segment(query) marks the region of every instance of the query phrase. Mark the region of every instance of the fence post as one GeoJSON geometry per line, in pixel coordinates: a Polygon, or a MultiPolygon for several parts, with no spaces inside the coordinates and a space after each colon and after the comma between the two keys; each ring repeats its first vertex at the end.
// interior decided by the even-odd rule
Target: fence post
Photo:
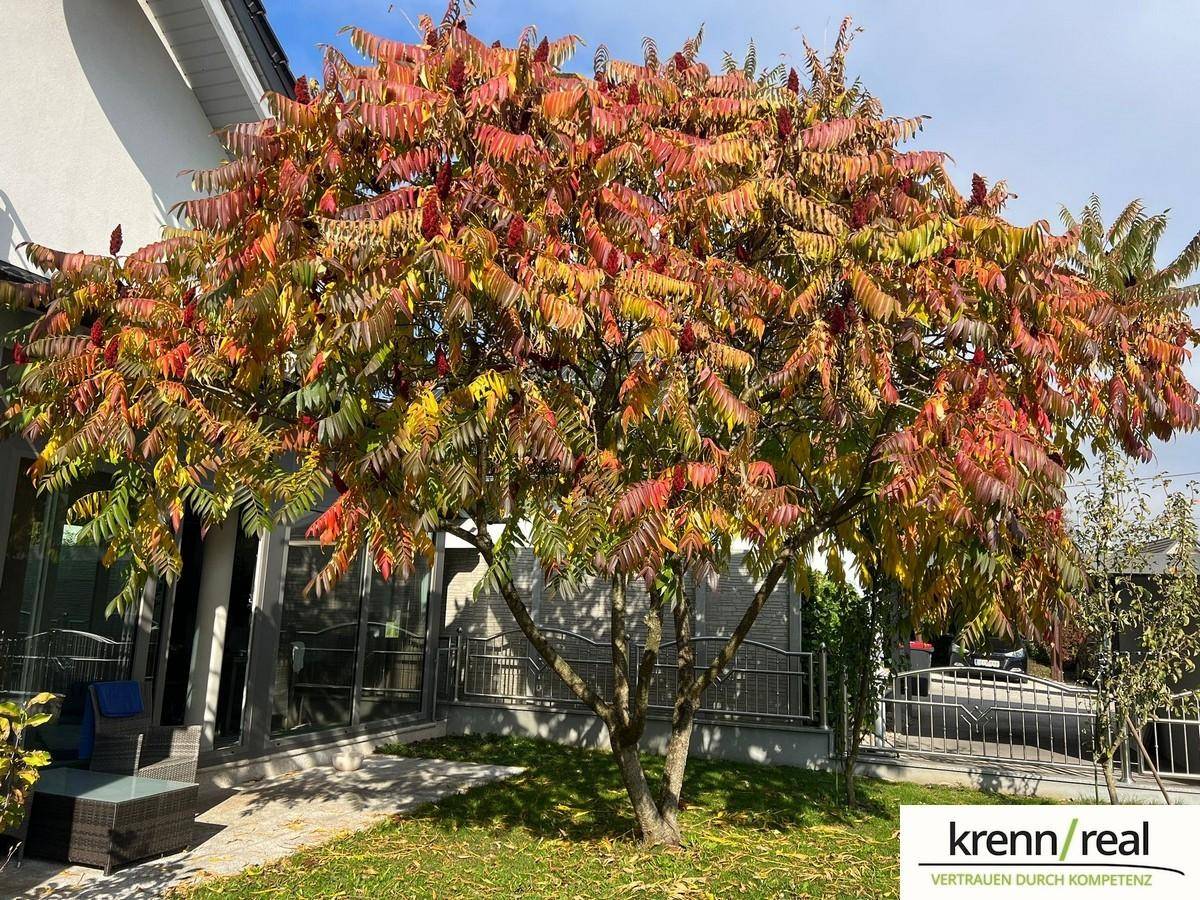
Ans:
{"type": "Polygon", "coordinates": [[[840,714],[841,748],[843,759],[849,758],[849,744],[850,740],[848,710],[848,694],[845,675],[845,669],[844,665],[839,668],[839,680],[841,700],[840,705],[840,714]]]}
{"type": "Polygon", "coordinates": [[[815,655],[811,653],[805,654],[798,651],[785,651],[784,658],[788,675],[786,683],[787,698],[785,707],[791,718],[810,725],[818,717],[817,682],[817,673],[815,655]]]}
{"type": "Polygon", "coordinates": [[[827,705],[828,693],[827,670],[827,648],[823,641],[820,646],[820,723],[820,727],[828,729],[828,712],[827,705]]]}
{"type": "Polygon", "coordinates": [[[454,639],[453,692],[453,698],[456,703],[460,700],[461,690],[465,680],[466,657],[462,627],[458,625],[454,639]]]}
{"type": "MultiPolygon", "coordinates": [[[[430,711],[430,717],[432,721],[438,721],[438,707],[442,686],[443,668],[440,641],[434,646],[433,681],[433,687],[430,711]]],[[[449,642],[447,645],[446,664],[448,668],[450,660],[449,642]]]]}
{"type": "Polygon", "coordinates": [[[1123,770],[1122,779],[1123,783],[1127,784],[1131,783],[1133,779],[1132,764],[1132,751],[1130,735],[1128,729],[1123,730],[1124,738],[1123,737],[1122,755],[1123,770]]]}

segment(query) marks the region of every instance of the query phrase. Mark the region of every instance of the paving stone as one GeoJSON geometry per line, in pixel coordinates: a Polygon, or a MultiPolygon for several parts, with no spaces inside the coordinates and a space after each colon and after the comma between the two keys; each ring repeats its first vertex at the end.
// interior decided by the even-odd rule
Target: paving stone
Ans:
{"type": "Polygon", "coordinates": [[[190,851],[142,863],[105,876],[100,870],[28,858],[20,869],[9,867],[0,872],[0,897],[28,900],[68,897],[84,900],[116,900],[161,896],[171,887],[205,876],[234,874],[247,867],[276,861],[302,848],[323,843],[337,834],[367,828],[390,816],[519,772],[520,768],[417,759],[369,757],[358,772],[340,773],[328,768],[315,768],[234,788],[202,791],[196,825],[196,846],[190,851]]]}

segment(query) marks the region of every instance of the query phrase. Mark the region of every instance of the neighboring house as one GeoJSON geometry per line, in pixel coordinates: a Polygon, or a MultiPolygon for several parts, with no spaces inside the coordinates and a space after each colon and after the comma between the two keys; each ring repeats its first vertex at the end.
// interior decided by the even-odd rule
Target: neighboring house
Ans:
{"type": "MultiPolygon", "coordinates": [[[[1148,542],[1140,549],[1138,562],[1125,573],[1136,584],[1154,595],[1162,578],[1172,569],[1179,557],[1178,542],[1170,537],[1148,542]]],[[[1142,644],[1140,633],[1123,631],[1116,636],[1114,649],[1118,652],[1136,654],[1140,653],[1142,644]]],[[[1200,659],[1195,660],[1197,668],[1183,676],[1175,687],[1177,692],[1200,690],[1200,659]]],[[[1200,571],[1200,550],[1194,555],[1193,564],[1200,571]]]]}
{"type": "MultiPolygon", "coordinates": [[[[118,619],[104,614],[122,573],[99,564],[104,549],[78,543],[65,512],[76,497],[104,483],[101,475],[66,496],[38,496],[24,473],[32,449],[17,439],[0,444],[0,693],[59,692],[66,698],[55,724],[37,731],[60,762],[76,756],[86,685],[94,680],[143,679],[160,722],[204,725],[203,766],[234,779],[323,759],[340,742],[436,733],[434,695],[440,640],[492,636],[515,626],[506,608],[494,595],[471,600],[482,570],[477,553],[450,537],[438,536],[435,562],[408,578],[383,579],[362,559],[331,593],[317,598],[304,590],[326,551],[305,536],[305,521],[258,539],[245,537],[233,521],[202,536],[195,520],[186,520],[180,536],[184,570],[176,586],[150,585],[139,608],[118,619]]],[[[67,251],[106,252],[110,233],[120,222],[128,249],[156,239],[174,204],[193,193],[182,170],[215,165],[223,156],[212,130],[265,115],[264,92],[292,90],[286,59],[255,0],[0,0],[5,43],[0,112],[9,127],[0,148],[0,280],[33,281],[19,245],[28,240],[67,251]]],[[[608,602],[597,585],[570,599],[549,597],[528,551],[514,564],[538,622],[603,641],[608,637],[608,602]]],[[[695,591],[698,635],[729,634],[755,588],[738,555],[729,573],[695,591]]],[[[783,650],[801,649],[799,599],[783,587],[769,601],[750,637],[783,650]]],[[[635,589],[631,604],[646,601],[635,589]]]]}

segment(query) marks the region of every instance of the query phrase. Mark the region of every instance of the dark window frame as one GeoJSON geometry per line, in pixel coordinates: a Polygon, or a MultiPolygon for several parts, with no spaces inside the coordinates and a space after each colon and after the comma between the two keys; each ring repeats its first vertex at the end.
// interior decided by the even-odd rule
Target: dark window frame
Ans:
{"type": "MultiPolygon", "coordinates": [[[[350,724],[290,734],[272,733],[271,727],[274,699],[274,679],[283,622],[285,571],[293,533],[303,529],[303,522],[289,527],[279,527],[263,536],[253,601],[250,650],[243,715],[242,742],[236,745],[212,750],[202,755],[202,765],[213,765],[254,759],[289,751],[321,746],[339,741],[432,721],[435,708],[437,652],[444,614],[444,588],[443,581],[445,537],[441,531],[435,535],[435,552],[426,595],[424,659],[422,669],[421,701],[418,709],[409,714],[363,722],[357,712],[361,693],[354,693],[352,708],[355,712],[350,724]]],[[[356,673],[361,671],[366,644],[360,642],[356,647],[355,659],[356,673]]],[[[360,624],[366,614],[360,606],[360,624]]],[[[368,564],[364,570],[374,571],[368,564]]]]}

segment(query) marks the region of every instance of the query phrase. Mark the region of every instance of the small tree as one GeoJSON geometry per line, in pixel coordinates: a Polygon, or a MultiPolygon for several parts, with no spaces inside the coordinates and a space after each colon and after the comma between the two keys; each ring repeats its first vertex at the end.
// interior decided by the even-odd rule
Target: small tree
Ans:
{"type": "MultiPolygon", "coordinates": [[[[1144,570],[1143,549],[1153,530],[1145,484],[1131,477],[1126,463],[1111,451],[1103,457],[1098,486],[1081,497],[1075,541],[1082,554],[1086,577],[1079,604],[1079,615],[1095,646],[1095,680],[1099,690],[1099,755],[1111,800],[1117,802],[1112,760],[1132,725],[1139,728],[1174,681],[1194,639],[1179,631],[1187,606],[1188,581],[1185,568],[1176,582],[1135,581],[1128,573],[1144,570]],[[1149,629],[1148,635],[1175,634],[1184,644],[1169,639],[1159,653],[1118,654],[1114,643],[1118,635],[1136,635],[1149,629]],[[1161,607],[1158,598],[1171,602],[1161,607]]],[[[1129,203],[1108,226],[1104,223],[1099,199],[1094,195],[1077,218],[1064,208],[1062,221],[1080,236],[1079,244],[1065,262],[1071,269],[1105,292],[1124,316],[1137,307],[1165,311],[1186,309],[1196,298],[1196,289],[1182,286],[1200,264],[1200,234],[1193,238],[1167,266],[1158,267],[1158,246],[1168,224],[1165,213],[1147,215],[1140,200],[1129,203]]],[[[1157,526],[1181,538],[1186,538],[1185,500],[1178,496],[1167,499],[1167,516],[1157,526]]],[[[1189,328],[1157,347],[1155,356],[1167,363],[1188,358],[1189,328]]],[[[1120,435],[1126,453],[1148,460],[1149,448],[1132,446],[1120,435]]],[[[1174,406],[1179,398],[1170,390],[1160,400],[1174,406]]],[[[1126,398],[1118,391],[1108,402],[1122,405],[1126,398]]]]}
{"type": "Polygon", "coordinates": [[[1151,515],[1150,494],[1143,481],[1133,478],[1125,461],[1111,452],[1103,458],[1098,484],[1080,496],[1074,536],[1087,576],[1077,598],[1077,616],[1096,643],[1097,754],[1111,802],[1119,800],[1113,763],[1128,739],[1140,744],[1142,731],[1151,716],[1172,707],[1172,695],[1182,676],[1193,669],[1200,650],[1200,598],[1195,560],[1200,547],[1197,542],[1195,493],[1191,491],[1169,493],[1163,512],[1157,518],[1151,515]],[[1155,539],[1165,540],[1169,549],[1165,566],[1148,557],[1148,545],[1155,539]]]}
{"type": "Polygon", "coordinates": [[[891,643],[901,616],[899,590],[894,582],[873,582],[863,592],[843,585],[836,592],[839,603],[837,624],[830,647],[838,684],[842,689],[835,705],[841,720],[841,727],[838,734],[845,778],[845,798],[851,807],[857,804],[857,764],[864,739],[875,727],[880,702],[887,684],[881,670],[890,662],[891,643]]]}
{"type": "Polygon", "coordinates": [[[854,774],[861,745],[874,720],[884,681],[879,672],[888,661],[886,650],[887,638],[894,633],[894,617],[882,614],[886,607],[874,587],[862,592],[839,574],[834,578],[823,572],[803,572],[801,587],[803,597],[804,647],[809,652],[827,654],[832,691],[829,700],[834,720],[840,724],[835,731],[835,750],[842,757],[846,779],[846,798],[851,805],[856,802],[854,774]]]}
{"type": "Polygon", "coordinates": [[[1197,492],[1194,483],[1186,492],[1171,492],[1154,533],[1170,547],[1163,570],[1154,572],[1151,588],[1134,601],[1135,615],[1141,622],[1135,633],[1134,666],[1128,677],[1121,718],[1158,783],[1168,804],[1170,799],[1155,764],[1142,741],[1144,728],[1153,716],[1175,707],[1174,695],[1183,676],[1195,669],[1200,647],[1200,579],[1197,568],[1200,546],[1197,530],[1197,492]]]}
{"type": "Polygon", "coordinates": [[[613,60],[601,46],[588,77],[563,70],[579,39],[540,40],[530,28],[509,48],[478,41],[452,2],[440,26],[423,17],[421,44],[349,30],[364,65],[328,50],[322,87],[302,79],[294,99],[271,94],[272,119],[222,131],[231,160],[194,178],[204,196],[184,205],[192,226],[125,256],[116,232],[108,256],[28,249],[51,283],[0,292],[41,312],[13,355],[20,369],[5,421],[40,447],[31,474],[44,489],[60,489],[103,464],[113,472],[112,488],[82,497],[70,514],[132,566],[118,606],[133,601],[150,571],[171,580],[181,571],[175,535],[187,506],[212,526],[238,508],[251,530],[299,519],[331,488],[339,495],[311,527],[331,553],[313,588],[327,591],[365,546],[384,578],[430,550],[430,532],[443,527],[477,548],[517,625],[554,672],[604,723],[644,841],[679,843],[679,801],[695,715],[705,691],[731,663],[771,593],[817,550],[853,553],[871,543],[882,575],[908,585],[947,544],[971,550],[918,594],[925,605],[978,583],[1004,583],[1004,602],[1023,607],[1033,585],[1054,576],[1067,538],[1054,514],[1081,439],[1116,434],[1131,448],[1197,422],[1196,392],[1158,346],[1192,329],[1183,310],[1113,309],[1105,294],[1061,267],[1075,240],[1001,218],[1006,191],[977,177],[967,198],[949,180],[941,153],[903,148],[924,120],[885,117],[877,99],[846,76],[847,22],[828,60],[807,49],[807,75],[731,62],[715,73],[700,60],[700,34],[665,59],[648,39],[642,62],[613,60]],[[510,573],[512,554],[528,542],[556,593],[595,577],[611,585],[611,691],[582,676],[533,618],[510,573]],[[710,658],[697,657],[689,581],[726,567],[734,539],[749,539],[759,585],[726,643],[710,658]],[[638,756],[665,624],[674,626],[677,677],[664,779],[651,787],[638,756]],[[647,587],[643,650],[631,658],[629,586],[647,587]],[[890,511],[868,540],[857,521],[866,503],[890,511]]]}

